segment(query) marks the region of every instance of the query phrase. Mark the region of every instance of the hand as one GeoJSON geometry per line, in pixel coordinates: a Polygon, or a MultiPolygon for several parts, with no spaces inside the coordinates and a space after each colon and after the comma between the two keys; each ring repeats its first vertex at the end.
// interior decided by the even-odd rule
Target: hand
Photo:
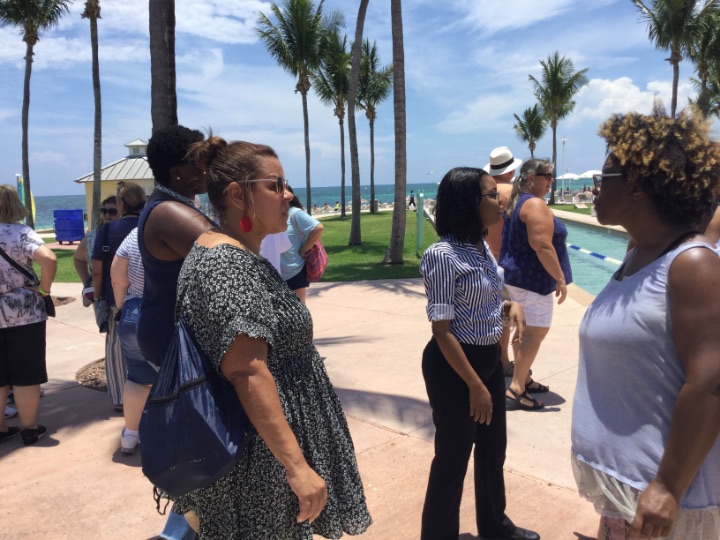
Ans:
{"type": "Polygon", "coordinates": [[[304,467],[292,474],[289,472],[285,473],[292,490],[298,498],[300,511],[297,517],[297,522],[314,521],[319,515],[327,502],[327,489],[325,481],[312,469],[307,464],[304,467]]]}
{"type": "Polygon", "coordinates": [[[479,383],[469,386],[470,415],[477,423],[490,425],[492,418],[493,405],[491,396],[485,385],[480,380],[479,383]]]}
{"type": "Polygon", "coordinates": [[[640,495],[635,516],[631,524],[631,538],[649,538],[664,537],[668,535],[673,524],[677,518],[678,508],[678,502],[674,495],[659,481],[655,478],[640,495]]]}
{"type": "Polygon", "coordinates": [[[515,329],[512,339],[512,343],[521,343],[526,329],[526,321],[523,308],[518,302],[511,302],[509,312],[508,311],[509,326],[510,330],[515,329]]]}
{"type": "Polygon", "coordinates": [[[562,304],[565,300],[567,296],[567,288],[566,284],[564,280],[560,281],[556,281],[556,287],[555,296],[559,298],[558,305],[562,304]]]}

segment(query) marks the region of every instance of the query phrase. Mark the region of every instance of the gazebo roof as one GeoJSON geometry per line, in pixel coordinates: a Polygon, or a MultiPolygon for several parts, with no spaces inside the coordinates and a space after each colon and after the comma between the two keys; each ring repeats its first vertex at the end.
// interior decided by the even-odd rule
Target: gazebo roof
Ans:
{"type": "MultiPolygon", "coordinates": [[[[129,181],[150,180],[154,180],[154,176],[147,162],[146,152],[147,142],[141,139],[136,139],[124,145],[130,150],[130,155],[117,161],[105,166],[101,170],[101,181],[119,181],[124,180],[129,181]]],[[[74,180],[75,183],[85,183],[93,181],[93,172],[74,180]]]]}

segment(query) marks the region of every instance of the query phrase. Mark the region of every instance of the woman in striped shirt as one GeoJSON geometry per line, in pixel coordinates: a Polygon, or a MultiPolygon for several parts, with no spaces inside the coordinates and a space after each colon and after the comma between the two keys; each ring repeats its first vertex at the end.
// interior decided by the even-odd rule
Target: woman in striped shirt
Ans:
{"type": "Polygon", "coordinates": [[[525,318],[522,308],[516,302],[502,301],[503,275],[484,240],[487,227],[501,220],[503,209],[495,181],[484,170],[473,168],[456,168],[446,174],[439,185],[435,209],[436,229],[441,238],[424,253],[421,264],[428,301],[427,311],[434,335],[423,352],[422,369],[436,430],[435,449],[423,512],[421,539],[426,540],[457,539],[459,534],[459,512],[464,479],[471,450],[474,446],[476,521],[481,539],[540,539],[538,534],[515,526],[505,514],[505,493],[503,472],[506,444],[505,389],[499,342],[504,319],[515,328],[514,340],[521,340],[525,327],[525,318]]]}

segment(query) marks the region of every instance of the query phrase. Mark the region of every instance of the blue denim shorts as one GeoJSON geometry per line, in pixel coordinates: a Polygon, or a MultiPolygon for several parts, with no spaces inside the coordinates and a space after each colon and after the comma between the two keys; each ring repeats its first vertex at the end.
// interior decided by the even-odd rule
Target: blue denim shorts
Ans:
{"type": "Polygon", "coordinates": [[[117,332],[120,340],[122,351],[127,367],[127,379],[138,384],[146,385],[153,384],[157,377],[157,372],[151,364],[146,361],[139,347],[136,331],[139,314],[140,310],[141,298],[137,297],[133,297],[126,300],[123,306],[122,311],[121,319],[117,327],[117,332]]]}

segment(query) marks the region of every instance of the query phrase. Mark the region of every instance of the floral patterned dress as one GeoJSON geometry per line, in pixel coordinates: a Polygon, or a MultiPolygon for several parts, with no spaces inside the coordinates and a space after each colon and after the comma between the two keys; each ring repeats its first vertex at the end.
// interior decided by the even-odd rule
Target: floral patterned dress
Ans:
{"type": "Polygon", "coordinates": [[[299,509],[297,498],[287,483],[284,469],[251,425],[248,429],[246,448],[233,471],[210,487],[190,493],[176,501],[176,510],[194,509],[200,519],[200,538],[217,540],[312,539],[314,533],[329,538],[339,538],[344,534],[362,534],[371,523],[355,458],[353,445],[340,402],[330,382],[323,363],[312,341],[313,333],[311,316],[305,306],[287,286],[269,262],[244,249],[225,244],[210,248],[195,244],[185,261],[179,278],[177,311],[185,320],[201,348],[217,367],[238,334],[264,339],[269,345],[267,365],[275,380],[284,414],[299,443],[307,462],[327,482],[328,503],[320,515],[312,524],[295,522],[299,509]]]}

